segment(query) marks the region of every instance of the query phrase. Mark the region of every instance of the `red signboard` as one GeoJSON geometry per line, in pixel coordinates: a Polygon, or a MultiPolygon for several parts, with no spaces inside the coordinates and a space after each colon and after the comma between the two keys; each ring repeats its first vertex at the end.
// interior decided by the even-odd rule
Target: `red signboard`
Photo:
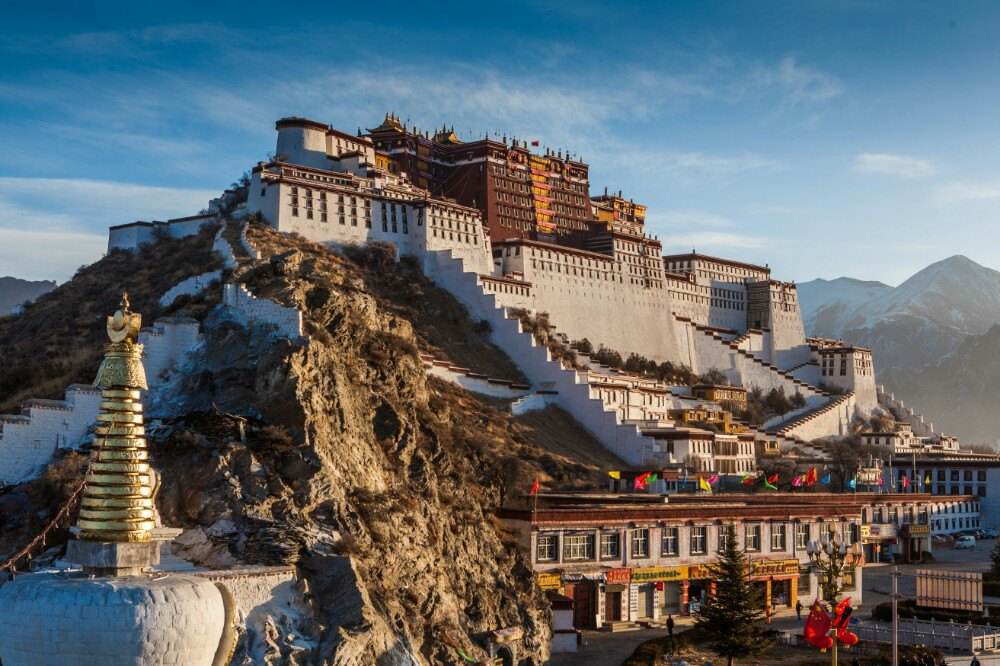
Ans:
{"type": "Polygon", "coordinates": [[[606,584],[629,584],[631,579],[631,568],[616,568],[608,571],[606,575],[606,584]]]}

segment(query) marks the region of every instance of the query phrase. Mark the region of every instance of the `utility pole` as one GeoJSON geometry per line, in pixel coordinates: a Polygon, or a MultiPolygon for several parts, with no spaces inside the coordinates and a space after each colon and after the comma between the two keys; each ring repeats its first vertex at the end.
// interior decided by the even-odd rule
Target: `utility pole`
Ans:
{"type": "Polygon", "coordinates": [[[892,568],[892,583],[891,587],[892,593],[892,659],[891,666],[898,666],[898,576],[899,578],[898,566],[894,565],[892,568]]]}

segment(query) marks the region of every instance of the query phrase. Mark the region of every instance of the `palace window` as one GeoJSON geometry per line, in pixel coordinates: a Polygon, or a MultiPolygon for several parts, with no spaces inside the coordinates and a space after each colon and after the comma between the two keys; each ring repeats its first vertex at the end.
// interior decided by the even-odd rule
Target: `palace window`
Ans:
{"type": "Polygon", "coordinates": [[[632,533],[631,550],[631,556],[634,558],[646,558],[650,556],[649,543],[649,528],[635,529],[632,533]]]}
{"type": "Polygon", "coordinates": [[[730,532],[729,526],[723,525],[718,527],[718,552],[722,553],[727,548],[729,540],[732,536],[730,532]]]}
{"type": "Polygon", "coordinates": [[[558,535],[554,534],[539,534],[537,538],[536,547],[536,561],[543,562],[555,561],[557,558],[558,535]]]}
{"type": "Polygon", "coordinates": [[[707,549],[707,526],[692,526],[690,534],[690,550],[691,554],[705,554],[707,549]]]}
{"type": "Polygon", "coordinates": [[[601,559],[619,559],[621,556],[620,541],[620,534],[617,532],[608,532],[600,534],[600,551],[601,559]]]}
{"type": "Polygon", "coordinates": [[[745,550],[750,551],[759,551],[761,548],[761,524],[748,524],[745,528],[745,550]]]}
{"type": "Polygon", "coordinates": [[[786,551],[786,525],[782,523],[771,523],[771,551],[786,551]]]}
{"type": "Polygon", "coordinates": [[[679,553],[679,527],[663,527],[661,534],[661,556],[677,556],[679,553]]]}
{"type": "Polygon", "coordinates": [[[567,561],[594,560],[594,534],[572,534],[564,536],[563,560],[567,561]]]}

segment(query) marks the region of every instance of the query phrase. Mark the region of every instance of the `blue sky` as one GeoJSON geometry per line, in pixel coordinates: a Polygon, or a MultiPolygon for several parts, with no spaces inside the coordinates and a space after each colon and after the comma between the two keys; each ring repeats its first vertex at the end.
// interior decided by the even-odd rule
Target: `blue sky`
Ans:
{"type": "Polygon", "coordinates": [[[838,1],[601,4],[576,2],[437,3],[62,3],[6,3],[0,39],[0,274],[62,280],[103,253],[108,225],[191,214],[274,148],[274,119],[303,114],[348,130],[374,126],[389,109],[423,128],[451,124],[467,139],[497,130],[582,155],[591,165],[592,189],[619,189],[650,206],[649,225],[671,253],[692,249],[771,265],[780,279],[850,276],[896,283],[932,261],[958,253],[1000,269],[1000,85],[1000,4],[981,2],[945,3],[838,1]]]}

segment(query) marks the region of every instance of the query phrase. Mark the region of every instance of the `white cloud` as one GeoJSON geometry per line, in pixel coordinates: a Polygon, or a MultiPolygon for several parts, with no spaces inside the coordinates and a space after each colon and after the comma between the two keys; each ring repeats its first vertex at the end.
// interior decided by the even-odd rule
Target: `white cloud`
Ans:
{"type": "Polygon", "coordinates": [[[934,175],[936,171],[935,167],[930,161],[912,156],[884,153],[861,153],[856,156],[854,166],[855,171],[862,173],[870,173],[890,175],[907,179],[915,179],[924,178],[934,175]]]}
{"type": "Polygon", "coordinates": [[[99,259],[107,246],[107,227],[142,219],[164,219],[192,214],[205,207],[209,199],[218,194],[212,191],[146,186],[127,183],[81,179],[29,178],[1,177],[0,182],[0,273],[33,279],[67,279],[79,266],[99,259]]]}
{"type": "Polygon", "coordinates": [[[97,234],[0,228],[0,274],[7,274],[24,279],[35,280],[49,279],[61,282],[70,278],[78,267],[91,263],[102,256],[107,246],[107,235],[97,234]]]}
{"type": "Polygon", "coordinates": [[[664,246],[679,246],[685,248],[702,249],[706,248],[741,249],[750,249],[766,247],[769,243],[765,237],[735,233],[714,231],[691,231],[686,233],[668,234],[660,238],[664,246]]]}
{"type": "Polygon", "coordinates": [[[678,210],[659,213],[654,213],[647,216],[647,225],[659,230],[676,229],[682,229],[694,227],[725,228],[733,225],[733,221],[723,216],[708,212],[693,210],[678,210]]]}
{"type": "Polygon", "coordinates": [[[934,196],[939,203],[953,203],[973,201],[987,201],[1000,199],[1000,182],[981,182],[955,181],[935,187],[934,196]]]}
{"type": "Polygon", "coordinates": [[[762,92],[778,91],[786,105],[826,102],[842,95],[845,91],[845,86],[838,78],[811,66],[800,64],[794,56],[789,55],[772,65],[758,65],[746,79],[736,84],[736,90],[744,92],[755,90],[762,92]]]}

